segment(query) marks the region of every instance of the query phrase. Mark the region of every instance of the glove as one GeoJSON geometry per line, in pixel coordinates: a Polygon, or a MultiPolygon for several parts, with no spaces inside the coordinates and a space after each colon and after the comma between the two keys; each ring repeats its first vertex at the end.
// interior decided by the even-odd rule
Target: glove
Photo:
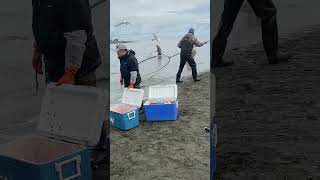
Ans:
{"type": "Polygon", "coordinates": [[[58,80],[56,85],[58,86],[64,84],[75,84],[75,77],[77,70],[77,68],[73,65],[67,65],[65,68],[65,72],[63,76],[58,80]]]}
{"type": "Polygon", "coordinates": [[[35,72],[39,74],[43,74],[42,67],[42,55],[40,49],[36,48],[33,49],[32,60],[32,65],[35,72]]]}
{"type": "Polygon", "coordinates": [[[130,83],[129,87],[130,89],[134,88],[134,83],[130,83]]]}

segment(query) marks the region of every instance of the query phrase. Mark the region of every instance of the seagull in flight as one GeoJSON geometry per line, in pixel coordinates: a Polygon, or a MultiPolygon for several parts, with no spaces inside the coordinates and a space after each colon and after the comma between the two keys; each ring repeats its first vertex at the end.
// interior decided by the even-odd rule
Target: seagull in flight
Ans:
{"type": "Polygon", "coordinates": [[[158,36],[154,33],[153,32],[154,39],[153,37],[152,41],[157,41],[157,43],[160,39],[161,38],[157,37],[158,36]]]}
{"type": "Polygon", "coordinates": [[[120,23],[114,26],[117,27],[124,25],[127,26],[131,24],[131,23],[127,21],[124,21],[120,23]]]}

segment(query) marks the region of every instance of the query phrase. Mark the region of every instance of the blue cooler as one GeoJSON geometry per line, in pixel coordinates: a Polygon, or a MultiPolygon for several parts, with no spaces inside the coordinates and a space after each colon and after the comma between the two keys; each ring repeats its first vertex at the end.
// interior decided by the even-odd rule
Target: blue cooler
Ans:
{"type": "Polygon", "coordinates": [[[145,117],[146,121],[174,121],[176,120],[178,115],[177,86],[175,83],[174,85],[156,86],[150,86],[148,91],[148,100],[144,105],[144,109],[145,117]],[[161,103],[157,104],[150,104],[150,100],[157,100],[161,101],[163,99],[167,99],[165,98],[170,98],[175,100],[175,103],[169,104],[165,104],[161,103]]]}
{"type": "Polygon", "coordinates": [[[119,129],[124,130],[129,130],[135,127],[139,126],[139,108],[140,108],[142,104],[143,96],[144,91],[139,89],[125,89],[123,93],[122,99],[122,103],[120,104],[114,105],[110,107],[110,119],[111,125],[119,129]]]}
{"type": "Polygon", "coordinates": [[[88,148],[97,145],[100,137],[101,130],[106,114],[107,99],[104,92],[92,87],[66,85],[57,87],[58,86],[50,84],[47,88],[43,101],[37,131],[32,135],[20,138],[0,146],[0,179],[15,180],[92,180],[92,174],[90,158],[91,154],[88,148]]]}

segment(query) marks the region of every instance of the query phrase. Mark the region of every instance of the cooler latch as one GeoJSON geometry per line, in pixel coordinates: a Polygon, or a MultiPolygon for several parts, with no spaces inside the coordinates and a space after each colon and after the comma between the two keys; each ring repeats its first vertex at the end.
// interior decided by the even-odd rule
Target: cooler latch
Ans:
{"type": "Polygon", "coordinates": [[[55,164],[55,167],[57,172],[59,176],[59,180],[71,180],[81,176],[81,156],[77,156],[75,157],[62,162],[58,163],[55,164]],[[75,174],[68,177],[64,177],[63,172],[63,166],[64,166],[68,164],[72,164],[70,163],[75,163],[76,165],[76,172],[75,174]]]}

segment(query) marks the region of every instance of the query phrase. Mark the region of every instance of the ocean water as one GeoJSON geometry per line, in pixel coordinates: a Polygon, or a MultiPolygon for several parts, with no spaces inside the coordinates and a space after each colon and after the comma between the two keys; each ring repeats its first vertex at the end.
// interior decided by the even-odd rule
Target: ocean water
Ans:
{"type": "MultiPolygon", "coordinates": [[[[145,96],[146,98],[148,86],[157,85],[175,84],[175,77],[179,67],[180,59],[180,55],[178,55],[169,59],[168,56],[172,56],[180,52],[180,49],[176,46],[181,38],[177,38],[167,39],[162,39],[158,42],[147,41],[143,41],[132,43],[126,44],[127,48],[135,51],[138,62],[140,62],[146,59],[157,55],[156,48],[156,43],[160,46],[163,54],[161,58],[156,57],[148,60],[139,64],[139,68],[142,79],[142,87],[145,91],[145,96]]],[[[121,98],[123,90],[123,86],[121,89],[120,80],[120,63],[116,53],[113,49],[117,46],[113,43],[110,48],[110,88],[111,104],[115,104],[121,102],[121,98]]],[[[195,48],[197,52],[195,56],[195,60],[197,64],[198,72],[200,74],[209,71],[210,67],[210,48],[209,43],[203,46],[195,48]]],[[[191,70],[190,66],[186,63],[181,79],[183,80],[191,76],[191,70]]],[[[209,40],[209,34],[208,37],[198,37],[199,41],[204,41],[209,40]]]]}

